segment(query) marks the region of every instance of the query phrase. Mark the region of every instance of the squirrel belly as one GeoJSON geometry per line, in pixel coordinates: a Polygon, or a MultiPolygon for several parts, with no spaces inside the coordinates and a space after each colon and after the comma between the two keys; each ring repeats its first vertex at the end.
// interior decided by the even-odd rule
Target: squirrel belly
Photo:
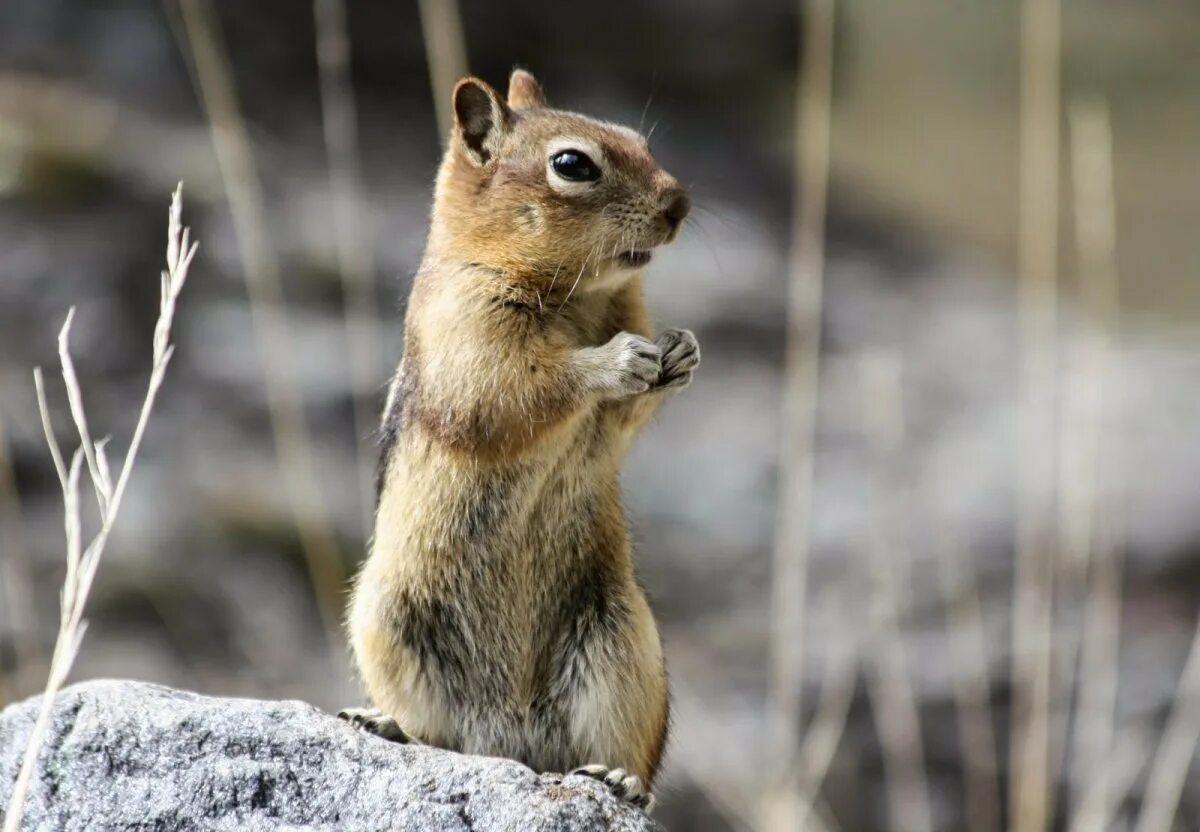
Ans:
{"type": "Polygon", "coordinates": [[[667,681],[659,635],[648,602],[636,581],[630,536],[619,490],[620,465],[636,432],[670,393],[687,385],[700,357],[692,334],[668,329],[653,340],[642,296],[642,270],[651,250],[672,240],[687,210],[686,197],[633,131],[547,107],[533,76],[516,71],[506,103],[484,82],[467,78],[454,90],[455,130],[438,176],[429,244],[410,296],[403,354],[383,413],[376,521],[372,549],[356,581],[347,625],[355,659],[372,703],[409,738],[451,749],[519,760],[538,770],[565,772],[591,763],[620,768],[649,785],[661,762],[669,722],[667,681]]]}

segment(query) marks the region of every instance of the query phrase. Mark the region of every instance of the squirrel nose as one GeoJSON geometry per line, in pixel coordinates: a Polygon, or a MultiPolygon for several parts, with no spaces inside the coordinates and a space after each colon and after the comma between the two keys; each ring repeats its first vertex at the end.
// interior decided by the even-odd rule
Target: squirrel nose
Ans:
{"type": "Polygon", "coordinates": [[[690,201],[686,193],[681,189],[675,189],[662,213],[665,220],[669,223],[673,230],[678,228],[690,211],[690,201]]]}

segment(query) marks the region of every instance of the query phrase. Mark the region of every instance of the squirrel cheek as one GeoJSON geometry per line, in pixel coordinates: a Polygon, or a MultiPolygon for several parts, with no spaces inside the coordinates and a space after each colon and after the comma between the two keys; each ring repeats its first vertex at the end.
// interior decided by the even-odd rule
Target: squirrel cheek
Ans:
{"type": "Polygon", "coordinates": [[[538,206],[530,204],[520,206],[517,212],[518,222],[523,230],[528,233],[535,234],[541,233],[545,227],[545,220],[543,212],[538,206]]]}

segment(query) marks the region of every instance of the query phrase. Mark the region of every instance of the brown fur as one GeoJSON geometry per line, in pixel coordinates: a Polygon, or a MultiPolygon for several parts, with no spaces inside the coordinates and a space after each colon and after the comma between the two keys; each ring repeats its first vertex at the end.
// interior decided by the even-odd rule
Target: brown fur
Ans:
{"type": "Polygon", "coordinates": [[[438,175],[427,252],[412,290],[406,321],[405,350],[385,411],[374,546],[355,588],[348,626],[358,665],[374,704],[416,739],[462,751],[513,757],[541,770],[566,771],[592,762],[619,766],[649,782],[658,769],[668,729],[667,683],[658,633],[646,599],[635,580],[630,539],[618,488],[619,466],[634,433],[648,419],[668,391],[686,384],[699,357],[691,333],[668,331],[652,344],[640,273],[621,253],[648,250],[672,240],[688,207],[681,187],[653,160],[643,139],[632,131],[547,107],[540,87],[530,74],[517,71],[506,104],[484,82],[467,78],[455,89],[456,128],[438,175]],[[601,178],[586,185],[559,182],[546,161],[563,144],[600,153],[601,178]]]}

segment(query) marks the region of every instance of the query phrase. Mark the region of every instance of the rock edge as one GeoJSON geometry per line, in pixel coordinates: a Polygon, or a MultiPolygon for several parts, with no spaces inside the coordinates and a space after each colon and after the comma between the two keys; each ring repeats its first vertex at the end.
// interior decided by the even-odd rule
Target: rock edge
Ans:
{"type": "MultiPolygon", "coordinates": [[[[653,821],[588,778],[541,775],[514,761],[463,755],[425,746],[401,746],[369,736],[303,702],[216,698],[139,682],[106,680],[77,684],[60,691],[23,817],[25,830],[154,830],[402,830],[416,832],[662,832],[653,821]]],[[[6,807],[40,700],[35,697],[0,711],[0,816],[6,807]]]]}

